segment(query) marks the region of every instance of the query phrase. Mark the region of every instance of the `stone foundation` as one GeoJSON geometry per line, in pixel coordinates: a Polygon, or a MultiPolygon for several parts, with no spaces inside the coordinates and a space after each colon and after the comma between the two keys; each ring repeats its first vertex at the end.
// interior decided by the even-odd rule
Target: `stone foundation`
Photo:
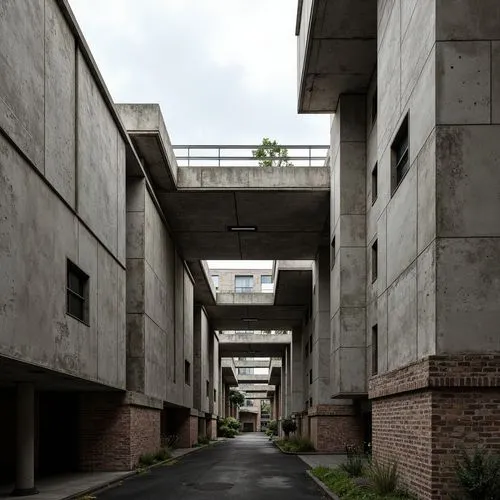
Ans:
{"type": "Polygon", "coordinates": [[[310,438],[316,450],[326,452],[345,452],[345,445],[352,445],[361,446],[363,442],[363,430],[360,418],[356,414],[353,406],[343,405],[318,405],[308,410],[310,438]]]}
{"type": "Polygon", "coordinates": [[[402,483],[421,500],[450,500],[457,487],[454,469],[455,460],[462,446],[472,449],[478,445],[487,449],[500,450],[500,355],[463,355],[459,356],[433,356],[398,370],[374,377],[370,381],[370,396],[372,400],[373,422],[373,456],[382,462],[397,460],[402,483]]]}
{"type": "Polygon", "coordinates": [[[148,408],[124,404],[123,394],[89,393],[81,396],[80,402],[79,447],[80,453],[79,468],[83,471],[107,471],[130,470],[135,467],[140,456],[144,453],[155,452],[160,446],[160,410],[155,408],[148,408]]]}

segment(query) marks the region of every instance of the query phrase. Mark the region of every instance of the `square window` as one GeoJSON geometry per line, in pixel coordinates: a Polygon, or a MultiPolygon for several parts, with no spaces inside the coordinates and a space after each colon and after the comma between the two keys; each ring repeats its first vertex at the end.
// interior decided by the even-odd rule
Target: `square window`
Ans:
{"type": "Polygon", "coordinates": [[[253,290],[253,276],[249,275],[245,275],[247,276],[235,276],[235,292],[238,293],[251,293],[253,290]]]}
{"type": "Polygon", "coordinates": [[[378,195],[378,164],[376,163],[372,171],[371,178],[372,195],[371,198],[372,205],[376,202],[378,195]]]}
{"type": "Polygon", "coordinates": [[[399,185],[402,181],[409,170],[410,166],[409,151],[409,118],[406,116],[397,134],[391,147],[392,159],[392,173],[391,177],[392,187],[392,193],[393,195],[399,185]]]}
{"type": "Polygon", "coordinates": [[[190,365],[189,361],[185,360],[185,384],[189,386],[190,386],[191,382],[191,378],[190,365]]]}
{"type": "Polygon", "coordinates": [[[372,270],[371,268],[372,276],[372,283],[373,283],[377,280],[378,272],[378,240],[375,240],[373,244],[372,243],[371,256],[371,260],[372,270]]]}
{"type": "Polygon", "coordinates": [[[335,238],[334,236],[331,242],[331,246],[330,265],[330,269],[333,269],[334,265],[335,267],[336,249],[335,238]]]}
{"type": "Polygon", "coordinates": [[[67,263],[67,314],[88,325],[89,317],[89,276],[83,272],[80,268],[68,260],[67,263]]]}
{"type": "Polygon", "coordinates": [[[378,325],[374,325],[372,328],[372,375],[376,375],[378,372],[378,325]]]}
{"type": "Polygon", "coordinates": [[[261,278],[261,284],[272,284],[272,276],[270,275],[262,275],[261,278]]]}

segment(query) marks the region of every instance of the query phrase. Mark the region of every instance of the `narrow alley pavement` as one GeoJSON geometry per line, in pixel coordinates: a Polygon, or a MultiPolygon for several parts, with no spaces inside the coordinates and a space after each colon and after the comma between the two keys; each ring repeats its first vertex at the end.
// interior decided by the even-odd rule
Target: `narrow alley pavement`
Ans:
{"type": "Polygon", "coordinates": [[[296,456],[282,454],[270,443],[265,435],[258,433],[240,435],[236,438],[184,457],[172,465],[155,467],[149,472],[125,481],[120,485],[97,495],[98,500],[150,500],[163,499],[202,500],[230,498],[260,500],[295,500],[320,499],[325,498],[311,479],[306,476],[307,465],[296,456]]]}

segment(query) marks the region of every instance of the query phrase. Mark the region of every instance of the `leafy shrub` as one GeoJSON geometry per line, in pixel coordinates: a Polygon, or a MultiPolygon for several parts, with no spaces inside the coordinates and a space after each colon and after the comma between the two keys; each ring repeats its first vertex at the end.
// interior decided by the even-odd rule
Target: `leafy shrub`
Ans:
{"type": "Polygon", "coordinates": [[[224,425],[228,427],[237,431],[240,429],[240,421],[233,417],[227,417],[223,420],[223,424],[221,425],[224,425]]]}
{"type": "Polygon", "coordinates": [[[270,430],[272,429],[267,428],[265,431],[265,434],[269,437],[273,436],[274,435],[274,431],[270,430]]]}
{"type": "Polygon", "coordinates": [[[237,431],[236,430],[225,425],[223,425],[219,428],[218,433],[220,437],[233,438],[237,435],[237,431]]]}
{"type": "Polygon", "coordinates": [[[500,498],[500,457],[476,448],[473,453],[469,454],[466,450],[462,450],[460,457],[457,461],[456,466],[456,475],[466,499],[475,500],[488,500],[500,498]]]}
{"type": "Polygon", "coordinates": [[[152,465],[156,462],[155,455],[156,454],[150,453],[145,453],[140,456],[139,461],[139,465],[145,467],[151,466],[152,465]]]}
{"type": "Polygon", "coordinates": [[[199,436],[198,439],[198,444],[201,445],[208,445],[210,442],[210,438],[207,436],[199,436]]]}
{"type": "Polygon", "coordinates": [[[309,452],[315,450],[313,443],[309,439],[305,438],[297,437],[293,437],[289,439],[276,441],[277,443],[284,451],[296,453],[303,452],[309,452]]]}
{"type": "Polygon", "coordinates": [[[347,445],[345,448],[347,456],[347,462],[340,465],[340,468],[350,476],[353,477],[358,477],[362,475],[365,463],[365,456],[357,446],[347,445]]]}
{"type": "MultiPolygon", "coordinates": [[[[277,435],[278,431],[278,422],[275,420],[270,420],[268,424],[267,429],[269,431],[271,431],[271,435],[277,435]]],[[[267,434],[267,431],[266,432],[267,434]]]]}
{"type": "Polygon", "coordinates": [[[373,488],[376,493],[383,495],[394,493],[397,490],[398,478],[397,462],[392,462],[385,464],[379,462],[374,459],[368,469],[368,475],[373,483],[373,488]]]}
{"type": "Polygon", "coordinates": [[[283,419],[281,423],[283,432],[284,432],[286,438],[288,439],[289,435],[297,430],[297,425],[295,421],[290,417],[286,417],[288,418],[283,419]]]}
{"type": "Polygon", "coordinates": [[[162,462],[170,458],[171,458],[171,453],[169,449],[164,447],[163,447],[158,450],[154,456],[156,462],[162,462]]]}
{"type": "Polygon", "coordinates": [[[235,390],[231,390],[229,395],[229,399],[230,403],[238,407],[242,406],[244,404],[245,398],[244,394],[239,391],[235,390]]]}

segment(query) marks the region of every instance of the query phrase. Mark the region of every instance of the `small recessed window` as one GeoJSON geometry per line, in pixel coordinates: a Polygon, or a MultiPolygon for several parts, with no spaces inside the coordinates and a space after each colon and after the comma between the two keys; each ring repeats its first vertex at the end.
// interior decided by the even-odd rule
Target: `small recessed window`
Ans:
{"type": "Polygon", "coordinates": [[[206,397],[209,398],[210,390],[209,386],[209,382],[207,379],[206,384],[206,397]]]}
{"type": "Polygon", "coordinates": [[[262,275],[261,278],[261,284],[272,284],[272,276],[270,275],[262,275]]]}
{"type": "Polygon", "coordinates": [[[189,361],[185,360],[185,383],[186,385],[190,385],[191,383],[191,378],[190,365],[189,361]]]}
{"type": "Polygon", "coordinates": [[[212,278],[216,291],[218,291],[219,287],[219,276],[217,275],[213,275],[212,278]]]}
{"type": "Polygon", "coordinates": [[[251,293],[253,290],[253,276],[249,275],[247,275],[237,276],[239,275],[235,276],[235,292],[238,293],[251,293]]]}
{"type": "Polygon", "coordinates": [[[372,125],[374,124],[377,118],[378,104],[378,91],[376,86],[372,96],[371,107],[371,119],[372,125]]]}
{"type": "Polygon", "coordinates": [[[69,260],[67,262],[67,314],[88,325],[89,321],[89,313],[88,309],[89,303],[89,276],[69,260]]]}
{"type": "Polygon", "coordinates": [[[378,374],[378,325],[374,325],[372,328],[372,375],[374,375],[378,374]]]}
{"type": "Polygon", "coordinates": [[[334,236],[331,242],[331,248],[330,263],[330,267],[332,270],[335,265],[336,249],[335,238],[334,236]]]}
{"type": "Polygon", "coordinates": [[[378,240],[375,240],[373,244],[372,243],[371,256],[371,260],[372,270],[371,268],[372,276],[372,283],[373,283],[377,280],[378,272],[378,240]]]}
{"type": "Polygon", "coordinates": [[[214,390],[214,395],[213,397],[215,403],[217,400],[217,392],[215,388],[214,390]]]}
{"type": "Polygon", "coordinates": [[[310,369],[309,374],[309,384],[312,384],[313,380],[312,369],[310,369]]]}
{"type": "Polygon", "coordinates": [[[393,194],[406,175],[410,167],[409,148],[409,121],[408,116],[406,116],[395,138],[391,148],[392,156],[392,192],[393,194]]]}
{"type": "Polygon", "coordinates": [[[312,396],[309,400],[309,405],[312,409],[313,404],[313,400],[312,396]]]}
{"type": "Polygon", "coordinates": [[[372,205],[376,202],[378,195],[378,167],[377,163],[376,163],[372,171],[371,180],[372,193],[371,198],[372,205]]]}

